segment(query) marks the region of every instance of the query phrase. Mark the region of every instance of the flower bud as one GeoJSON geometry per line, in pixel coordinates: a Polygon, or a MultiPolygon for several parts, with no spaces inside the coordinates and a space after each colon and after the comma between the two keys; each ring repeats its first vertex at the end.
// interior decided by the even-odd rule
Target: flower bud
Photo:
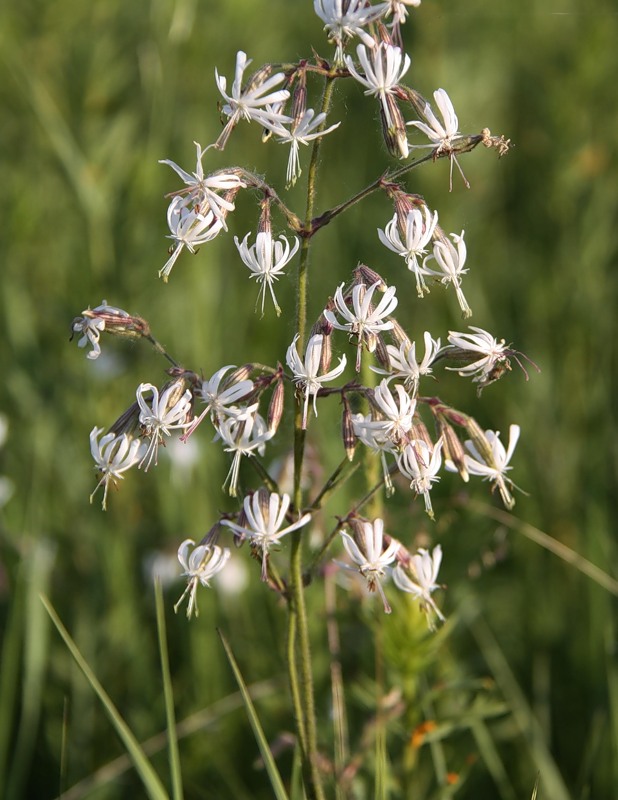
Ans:
{"type": "Polygon", "coordinates": [[[380,117],[384,142],[390,155],[397,158],[404,159],[408,157],[409,153],[409,146],[405,121],[396,100],[392,94],[386,94],[382,99],[380,106],[380,117]]]}
{"type": "Polygon", "coordinates": [[[355,434],[350,406],[346,396],[342,396],[343,411],[342,418],[342,436],[344,447],[348,460],[352,461],[354,457],[357,440],[355,434]]]}
{"type": "Polygon", "coordinates": [[[441,434],[443,441],[443,453],[445,460],[449,460],[454,464],[462,479],[467,483],[469,479],[469,474],[465,464],[465,451],[463,446],[453,427],[444,420],[440,418],[439,425],[441,434]]]}
{"type": "Polygon", "coordinates": [[[277,379],[272,395],[267,416],[267,420],[268,430],[274,434],[278,428],[283,414],[284,404],[284,385],[281,377],[277,379]]]}

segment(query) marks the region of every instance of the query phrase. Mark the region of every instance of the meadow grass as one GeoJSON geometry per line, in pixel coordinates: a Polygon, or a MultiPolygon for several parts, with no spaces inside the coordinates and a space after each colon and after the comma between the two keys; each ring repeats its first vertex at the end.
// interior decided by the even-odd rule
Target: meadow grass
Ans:
{"type": "MultiPolygon", "coordinates": [[[[8,439],[0,454],[0,471],[14,482],[14,496],[0,512],[0,795],[6,799],[143,797],[144,787],[92,686],[77,667],[40,601],[45,594],[171,796],[173,783],[164,737],[167,719],[150,563],[206,532],[227,500],[220,491],[228,463],[205,435],[199,443],[201,459],[186,469],[164,458],[153,473],[129,475],[105,512],[87,502],[95,480],[88,445],[91,427],[109,424],[132,400],[137,382],[162,380],[162,362],[146,347],[111,342],[95,365],[69,340],[71,318],[104,299],[148,318],[159,340],[178,358],[208,375],[223,364],[265,359],[275,345],[282,353],[294,334],[292,314],[283,330],[254,312],[255,298],[227,237],[178,262],[167,286],[156,278],[166,258],[165,194],[177,185],[160,157],[191,164],[195,138],[205,146],[219,134],[214,68],[231,75],[236,50],[243,49],[259,64],[328,50],[310,2],[283,0],[57,3],[8,1],[0,6],[0,250],[2,254],[0,411],[9,421],[8,439]]],[[[487,125],[516,144],[503,161],[477,151],[463,161],[472,190],[456,182],[450,196],[445,162],[420,172],[413,185],[469,243],[471,321],[512,342],[542,368],[527,381],[518,370],[476,398],[471,387],[457,401],[488,428],[523,426],[513,479],[524,489],[512,514],[502,513],[481,483],[465,488],[446,477],[436,491],[437,523],[398,494],[393,501],[411,534],[426,534],[444,543],[447,625],[430,638],[415,605],[402,598],[391,618],[347,595],[337,595],[335,608],[350,752],[358,767],[352,797],[529,798],[539,773],[538,799],[609,800],[618,796],[618,672],[616,660],[616,334],[618,229],[617,136],[618,15],[609,0],[495,2],[424,0],[405,33],[415,86],[426,95],[443,85],[454,99],[464,131],[487,125]],[[526,524],[552,538],[526,536],[526,524]]],[[[271,798],[273,791],[216,627],[229,642],[282,776],[296,771],[285,665],[284,608],[254,572],[241,593],[203,592],[199,619],[190,623],[171,609],[182,589],[180,581],[164,587],[164,614],[185,798],[271,798]]],[[[337,163],[337,172],[326,172],[318,204],[327,208],[365,185],[388,164],[376,131],[371,155],[355,131],[368,123],[361,93],[348,91],[343,129],[324,143],[324,164],[337,163]]],[[[386,275],[401,267],[375,234],[392,212],[374,197],[317,240],[312,262],[343,280],[360,257],[386,275]]],[[[331,710],[332,679],[322,585],[308,592],[321,746],[335,750],[331,710]]],[[[248,126],[235,136],[215,167],[243,162],[284,182],[285,159],[248,126]]],[[[420,304],[410,283],[410,306],[401,313],[418,330],[457,327],[461,321],[450,296],[436,289],[420,304]]],[[[255,226],[255,207],[240,201],[231,226],[240,239],[255,226]]],[[[316,279],[308,300],[312,314],[324,306],[324,290],[316,279]]],[[[295,303],[291,281],[277,295],[284,310],[295,303]]],[[[325,475],[342,457],[336,444],[326,451],[325,475]]],[[[439,394],[446,394],[455,377],[441,379],[439,394]]],[[[321,522],[326,531],[334,524],[327,510],[321,522]]]]}

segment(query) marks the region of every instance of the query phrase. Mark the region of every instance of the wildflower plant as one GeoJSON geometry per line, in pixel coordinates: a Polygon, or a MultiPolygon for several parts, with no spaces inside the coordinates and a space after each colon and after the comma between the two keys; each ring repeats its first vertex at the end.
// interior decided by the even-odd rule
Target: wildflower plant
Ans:
{"type": "Polygon", "coordinates": [[[314,0],[314,9],[324,24],[326,54],[287,64],[268,63],[247,75],[251,61],[243,51],[237,53],[233,83],[215,69],[215,83],[222,97],[223,132],[207,147],[195,143],[197,161],[191,172],[164,158],[182,184],[170,189],[167,218],[172,244],[158,276],[183,281],[183,261],[217,237],[230,236],[237,202],[257,202],[255,230],[232,236],[229,259],[236,258],[238,280],[257,279],[257,314],[276,314],[294,336],[286,351],[273,351],[271,364],[256,363],[250,344],[243,366],[212,364],[181,365],[156,341],[146,320],[106,303],[83,312],[71,325],[80,347],[92,346],[86,357],[96,359],[109,333],[149,341],[170,363],[164,381],[139,384],[134,401],[108,429],[92,428],[91,445],[104,510],[110,501],[108,489],[126,478],[130,469],[146,471],[157,466],[159,449],[174,435],[182,441],[205,434],[211,448],[222,448],[231,463],[222,494],[234,498],[201,542],[195,533],[178,545],[178,558],[187,584],[180,601],[187,600],[187,616],[197,615],[198,594],[215,583],[229,561],[247,551],[256,558],[261,580],[286,603],[288,619],[288,670],[306,797],[325,798],[325,756],[318,744],[305,593],[334,563],[363,577],[370,592],[378,592],[385,613],[402,607],[397,595],[415,597],[432,630],[446,619],[439,576],[443,547],[416,548],[414,531],[396,522],[389,507],[396,492],[420,503],[431,520],[440,513],[431,496],[436,482],[477,477],[489,481],[509,509],[514,503],[508,471],[521,428],[511,423],[507,449],[493,430],[485,430],[474,417],[432,394],[434,379],[451,371],[483,388],[510,371],[510,359],[522,355],[480,327],[470,327],[470,332],[405,330],[396,317],[399,310],[417,302],[430,303],[429,290],[440,283],[454,294],[464,319],[473,314],[461,288],[469,273],[464,233],[445,233],[434,207],[415,191],[415,173],[447,158],[451,169],[480,145],[504,156],[509,141],[484,129],[477,133],[461,133],[452,100],[442,87],[432,94],[438,115],[417,89],[406,84],[411,61],[401,45],[402,27],[418,0],[369,4],[363,0],[314,0]],[[324,138],[337,136],[345,107],[335,108],[335,87],[342,83],[366,97],[369,118],[377,99],[385,152],[374,181],[336,206],[315,212],[324,138]],[[314,237],[371,194],[383,196],[386,225],[374,228],[384,249],[380,265],[310,263],[314,237]],[[288,206],[284,190],[242,165],[220,166],[221,155],[239,123],[253,125],[266,146],[290,145],[286,178],[289,186],[306,174],[306,207],[297,211],[288,206]],[[335,397],[341,406],[341,462],[321,486],[309,486],[302,480],[322,401],[335,397]],[[340,510],[329,532],[319,536],[316,520],[326,501],[336,502],[342,482],[360,465],[366,472],[369,489],[340,510]],[[270,454],[275,439],[294,464],[291,487],[285,491],[270,454]],[[287,308],[276,298],[276,282],[287,272],[295,277],[296,308],[287,308]],[[311,272],[312,297],[321,296],[322,310],[314,320],[308,317],[308,279],[311,272]],[[429,154],[417,157],[418,148],[429,148],[429,154]],[[241,552],[231,556],[232,541],[241,552]]]}

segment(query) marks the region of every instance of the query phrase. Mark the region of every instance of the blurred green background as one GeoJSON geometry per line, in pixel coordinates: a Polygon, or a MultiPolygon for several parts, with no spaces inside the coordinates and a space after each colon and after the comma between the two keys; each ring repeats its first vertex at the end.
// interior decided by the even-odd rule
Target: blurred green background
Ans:
{"type": "MultiPolygon", "coordinates": [[[[282,359],[294,332],[292,280],[281,281],[282,320],[254,314],[256,288],[237,256],[231,237],[255,230],[258,209],[251,197],[239,197],[228,235],[178,261],[167,286],[156,278],[168,246],[164,195],[180,185],[161,157],[193,169],[195,140],[208,145],[220,131],[214,68],[232,80],[236,50],[245,49],[256,65],[332,53],[309,0],[139,0],[84,3],[5,0],[0,7],[0,251],[2,260],[0,413],[9,421],[0,472],[11,479],[15,493],[0,512],[0,794],[5,798],[134,797],[142,791],[132,769],[98,773],[124,753],[100,705],[39,604],[46,593],[140,741],[165,730],[152,586],[152,564],[171,565],[184,537],[201,538],[221,510],[235,507],[219,490],[228,464],[203,430],[195,463],[163,458],[155,471],[129,474],[105,513],[87,501],[95,481],[88,444],[91,427],[108,425],[130,404],[139,381],[163,382],[163,363],[149,348],[103,339],[104,357],[92,364],[69,338],[72,317],[103,300],[148,318],[155,334],[182,363],[210,375],[223,364],[282,359]]],[[[615,529],[617,443],[615,398],[618,214],[617,132],[618,14],[610,0],[422,1],[403,33],[413,63],[405,81],[427,96],[440,86],[449,91],[465,133],[487,128],[511,138],[516,147],[502,160],[480,149],[461,160],[472,190],[456,179],[448,194],[448,165],[443,161],[411,175],[407,187],[424,195],[448,231],[466,230],[470,270],[464,289],[474,311],[472,322],[511,342],[541,366],[541,374],[514,372],[476,398],[472,387],[454,375],[440,379],[439,395],[505,436],[511,421],[523,426],[512,478],[529,494],[518,494],[515,514],[613,575],[618,575],[615,529]]],[[[441,541],[445,552],[441,603],[452,623],[428,640],[422,619],[400,599],[391,619],[340,595],[344,680],[353,730],[358,732],[374,712],[377,693],[394,691],[405,706],[388,727],[389,797],[529,798],[538,772],[541,799],[618,797],[618,670],[616,660],[615,597],[597,582],[491,514],[499,506],[480,482],[463,488],[451,475],[436,490],[437,524],[399,492],[387,514],[392,533],[405,541],[441,541]],[[412,733],[423,720],[436,720],[432,744],[417,745],[412,733]],[[377,638],[382,686],[377,688],[372,632],[377,638]],[[458,779],[440,789],[436,764],[458,779]]],[[[259,683],[258,711],[270,740],[292,729],[284,666],[285,611],[252,570],[248,585],[201,593],[198,621],[168,614],[168,630],[178,717],[188,727],[180,749],[187,798],[266,798],[272,795],[214,627],[225,629],[248,683],[259,683]]],[[[419,341],[425,328],[437,336],[463,327],[453,294],[436,289],[421,303],[399,259],[380,246],[376,233],[393,215],[387,199],[375,195],[315,238],[309,313],[315,315],[360,258],[399,286],[401,318],[419,341]]],[[[375,104],[350,83],[338,88],[334,118],[344,122],[325,142],[319,210],[341,201],[376,177],[390,163],[380,142],[375,104]]],[[[260,145],[258,129],[243,125],[223,153],[210,152],[205,169],[239,164],[263,173],[282,189],[288,148],[260,145]]],[[[328,670],[322,590],[314,586],[310,593],[321,742],[330,748],[328,670]]],[[[372,743],[350,797],[373,796],[372,743]]],[[[320,416],[324,440],[337,438],[336,408],[320,416]]],[[[178,580],[164,589],[168,613],[183,588],[178,580]]],[[[159,741],[153,763],[167,781],[166,752],[159,741]]],[[[325,475],[341,458],[337,444],[323,455],[325,475]]],[[[302,211],[302,178],[288,202],[302,211]]],[[[281,770],[289,774],[290,751],[281,756],[281,770]]]]}

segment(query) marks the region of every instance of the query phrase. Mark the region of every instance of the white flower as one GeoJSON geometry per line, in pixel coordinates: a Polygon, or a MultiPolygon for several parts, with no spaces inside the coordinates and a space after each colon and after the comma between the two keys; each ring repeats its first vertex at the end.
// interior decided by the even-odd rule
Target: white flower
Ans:
{"type": "Polygon", "coordinates": [[[373,371],[380,374],[389,374],[396,378],[402,378],[406,387],[411,390],[413,396],[417,395],[420,376],[432,374],[431,364],[435,361],[441,347],[441,339],[434,340],[429,332],[424,332],[425,354],[420,364],[416,358],[416,344],[404,339],[399,348],[394,345],[386,345],[390,363],[390,369],[386,370],[372,366],[373,371]]]}
{"type": "Polygon", "coordinates": [[[209,582],[212,577],[223,569],[232,552],[227,548],[222,548],[217,545],[198,545],[189,553],[190,547],[196,544],[193,539],[186,539],[181,544],[178,550],[178,559],[184,571],[182,575],[187,578],[187,587],[174,607],[175,613],[188,593],[189,597],[187,609],[187,618],[191,618],[194,610],[197,618],[199,613],[197,603],[196,594],[198,585],[209,586],[209,582]]]}
{"type": "Polygon", "coordinates": [[[464,333],[449,331],[448,340],[452,346],[466,352],[456,354],[457,358],[470,356],[474,358],[478,355],[478,359],[463,367],[447,367],[446,369],[457,371],[460,376],[466,376],[477,375],[473,378],[474,382],[484,382],[498,364],[503,364],[507,359],[508,348],[504,339],[499,341],[486,331],[478,327],[469,326],[469,330],[475,333],[464,333]]]}
{"type": "Polygon", "coordinates": [[[452,172],[453,162],[457,165],[465,184],[469,189],[469,184],[454,154],[453,147],[454,143],[462,137],[458,129],[458,119],[451,101],[448,95],[444,89],[439,89],[434,92],[434,99],[442,118],[442,123],[437,118],[428,102],[423,110],[426,122],[412,121],[406,124],[419,128],[430,140],[431,144],[427,145],[417,145],[413,147],[436,147],[435,155],[448,154],[450,162],[450,187],[452,191],[452,172]]]}
{"type": "Polygon", "coordinates": [[[269,288],[274,306],[278,316],[282,313],[277,302],[273,287],[274,282],[283,274],[283,269],[296,253],[299,247],[299,239],[295,236],[292,248],[284,234],[274,240],[270,231],[261,231],[257,233],[255,245],[248,246],[249,232],[240,243],[238,237],[233,237],[242,261],[251,271],[252,275],[261,286],[258,298],[258,303],[261,296],[261,311],[263,316],[266,286],[269,288]]]}
{"type": "Polygon", "coordinates": [[[499,490],[503,501],[506,507],[513,508],[514,500],[506,484],[513,485],[512,481],[505,477],[505,473],[513,468],[509,465],[520,435],[520,425],[512,424],[509,429],[509,444],[506,450],[500,439],[500,433],[489,430],[484,432],[490,447],[481,454],[479,448],[471,441],[466,441],[465,446],[469,452],[465,457],[465,465],[470,475],[482,476],[483,480],[491,480],[499,490]]]}
{"type": "Polygon", "coordinates": [[[182,441],[186,441],[201,423],[208,414],[216,425],[222,416],[231,416],[236,417],[242,414],[242,409],[237,408],[234,404],[245,399],[253,392],[254,384],[252,380],[240,380],[229,385],[228,380],[224,380],[226,373],[235,368],[235,365],[227,365],[216,371],[210,379],[202,381],[200,388],[197,390],[197,394],[206,405],[205,409],[194,419],[181,438],[182,441]]]}
{"type": "MultiPolygon", "coordinates": [[[[431,595],[436,589],[441,588],[436,582],[442,558],[442,549],[438,544],[431,554],[421,547],[416,554],[411,557],[410,568],[413,573],[413,577],[408,574],[401,565],[397,565],[393,571],[393,579],[396,586],[403,591],[411,594],[421,600],[421,609],[426,612],[433,611],[440,621],[444,621],[445,617],[437,607],[431,595]]],[[[430,629],[434,628],[433,620],[428,613],[428,622],[430,629]]]]}
{"type": "Polygon", "coordinates": [[[296,348],[296,343],[299,338],[299,334],[297,334],[288,348],[286,356],[286,363],[293,373],[293,380],[298,385],[304,386],[304,392],[305,398],[304,402],[302,428],[306,429],[309,397],[313,396],[313,406],[315,415],[317,416],[317,408],[316,404],[318,392],[323,383],[334,380],[341,375],[346,366],[347,360],[345,355],[341,356],[338,366],[319,376],[321,366],[324,337],[319,333],[310,338],[306,348],[304,364],[301,360],[296,348]]]}
{"type": "Polygon", "coordinates": [[[464,239],[464,231],[459,235],[452,233],[453,244],[447,239],[434,241],[433,253],[424,260],[423,267],[425,274],[434,276],[444,284],[452,283],[455,289],[459,304],[464,317],[469,317],[472,313],[461,288],[461,276],[469,271],[464,266],[466,261],[467,251],[464,239]],[[432,269],[427,266],[432,259],[439,269],[432,269]]]}
{"type": "Polygon", "coordinates": [[[218,190],[226,192],[234,189],[247,187],[239,176],[232,173],[221,172],[208,176],[204,176],[202,161],[206,149],[202,149],[200,143],[194,142],[197,150],[196,170],[192,173],[188,173],[172,160],[167,159],[159,160],[159,163],[169,165],[181,178],[188,188],[174,194],[179,195],[185,195],[187,199],[203,213],[207,205],[222,223],[226,231],[225,215],[229,212],[234,210],[234,203],[218,194],[218,190]]]}
{"type": "Polygon", "coordinates": [[[242,83],[244,72],[251,62],[243,51],[238,51],[236,60],[235,75],[231,91],[231,95],[227,93],[227,79],[215,70],[216,84],[226,103],[221,110],[230,118],[215,145],[218,149],[223,149],[234,126],[242,119],[249,121],[254,120],[262,124],[287,121],[289,118],[266,107],[281,103],[289,98],[289,92],[284,89],[274,89],[286,79],[284,73],[280,72],[263,79],[254,77],[247,86],[243,88],[242,83]]]}
{"type": "Polygon", "coordinates": [[[309,141],[327,135],[341,124],[338,122],[323,130],[319,129],[326,117],[326,113],[320,113],[315,117],[315,110],[308,108],[298,122],[292,121],[289,131],[281,122],[268,120],[264,122],[264,126],[273,132],[279,142],[291,144],[286,174],[286,180],[287,186],[293,186],[302,171],[300,166],[299,149],[300,144],[307,145],[309,141]]]}
{"type": "Polygon", "coordinates": [[[364,283],[355,285],[352,292],[352,311],[348,308],[343,293],[343,283],[339,286],[335,294],[334,303],[337,311],[345,321],[341,324],[336,316],[331,310],[325,310],[324,315],[328,322],[335,328],[357,336],[358,340],[356,366],[356,372],[360,371],[361,348],[364,340],[369,352],[374,352],[377,342],[377,335],[380,331],[393,329],[393,322],[383,319],[394,311],[398,302],[395,296],[396,287],[388,287],[376,307],[372,306],[373,295],[381,284],[379,281],[367,288],[364,283]]]}
{"type": "Polygon", "coordinates": [[[73,333],[83,333],[78,342],[78,346],[82,348],[90,344],[92,348],[87,354],[87,358],[91,360],[97,359],[101,353],[101,348],[99,342],[101,333],[105,328],[105,320],[98,318],[81,317],[74,320],[72,327],[73,333]]]}
{"type": "Polygon", "coordinates": [[[172,247],[170,258],[159,272],[159,276],[166,282],[172,269],[182,250],[186,247],[191,253],[195,254],[198,247],[214,239],[224,228],[223,222],[210,208],[203,214],[194,209],[188,207],[186,199],[180,196],[175,196],[168,207],[167,218],[171,234],[168,238],[172,239],[175,243],[172,247]]]}
{"type": "Polygon", "coordinates": [[[392,26],[403,24],[405,21],[409,12],[407,11],[406,6],[419,7],[421,3],[421,0],[390,0],[390,13],[393,15],[392,26]]]}
{"type": "Polygon", "coordinates": [[[234,416],[228,416],[217,423],[217,437],[223,442],[225,451],[234,454],[231,466],[225,481],[224,487],[229,483],[229,496],[236,496],[239,473],[240,461],[243,455],[250,457],[257,451],[262,456],[265,450],[265,443],[273,437],[275,431],[270,431],[263,417],[257,411],[258,405],[257,403],[237,412],[234,416]]]}
{"type": "Polygon", "coordinates": [[[385,430],[393,442],[397,445],[404,439],[406,434],[411,430],[416,406],[416,401],[409,397],[404,387],[400,383],[394,386],[399,399],[396,401],[385,378],[374,391],[372,401],[384,417],[385,430]]]}
{"type": "Polygon", "coordinates": [[[431,242],[438,220],[438,212],[431,212],[425,204],[422,211],[418,208],[414,208],[408,211],[405,221],[405,230],[402,238],[399,228],[399,216],[395,214],[384,230],[378,229],[378,235],[382,244],[405,259],[408,269],[415,274],[418,297],[423,297],[428,290],[424,280],[424,271],[418,259],[427,253],[427,245],[431,242]]]}
{"type": "Polygon", "coordinates": [[[358,35],[366,45],[370,47],[374,44],[374,40],[363,28],[378,19],[386,13],[389,7],[389,2],[380,3],[373,7],[364,0],[314,0],[314,8],[315,12],[325,24],[324,28],[328,31],[329,39],[337,44],[335,60],[341,63],[344,43],[347,39],[358,35]]]}
{"type": "Polygon", "coordinates": [[[262,580],[267,581],[267,558],[269,550],[278,543],[283,536],[306,525],[311,520],[311,514],[307,513],[291,524],[282,529],[290,503],[290,497],[286,494],[280,495],[276,493],[268,494],[265,490],[261,490],[245,498],[242,505],[247,524],[241,525],[228,520],[223,520],[221,524],[229,527],[238,534],[249,537],[252,546],[260,549],[262,554],[262,580]]]}
{"type": "Polygon", "coordinates": [[[149,439],[148,447],[140,462],[140,467],[147,471],[153,462],[157,465],[158,446],[163,440],[163,436],[170,436],[172,430],[185,428],[191,423],[186,419],[190,416],[192,395],[189,389],[183,391],[177,382],[173,382],[160,393],[157,387],[149,383],[143,383],[138,386],[136,393],[137,404],[140,410],[139,421],[142,428],[143,435],[149,439]],[[148,403],[146,399],[147,394],[152,394],[148,403]]]}
{"type": "Polygon", "coordinates": [[[359,413],[352,416],[352,423],[354,434],[362,443],[376,453],[380,454],[386,492],[387,496],[391,496],[394,491],[389,469],[386,459],[385,453],[393,453],[397,450],[389,434],[389,424],[387,420],[374,420],[372,416],[359,413]]]}
{"type": "Polygon", "coordinates": [[[366,579],[370,591],[378,591],[383,602],[385,612],[390,613],[391,609],[388,603],[381,584],[380,579],[384,577],[386,568],[395,560],[401,544],[393,538],[387,548],[383,549],[383,536],[384,524],[382,519],[378,518],[372,523],[368,521],[357,521],[355,528],[356,538],[342,530],[341,535],[344,547],[351,560],[358,566],[360,574],[366,579]]]}
{"type": "Polygon", "coordinates": [[[364,76],[358,72],[351,57],[346,55],[345,61],[347,68],[354,78],[366,88],[365,94],[377,96],[382,105],[389,128],[394,126],[385,97],[391,94],[409,68],[411,61],[410,57],[402,52],[401,48],[385,42],[381,42],[373,45],[369,50],[361,43],[357,48],[357,55],[364,71],[364,76]]]}
{"type": "Polygon", "coordinates": [[[102,504],[102,509],[106,510],[107,495],[110,482],[115,485],[117,481],[123,479],[123,473],[138,463],[144,454],[145,446],[141,441],[126,434],[117,437],[114,433],[108,433],[99,438],[104,429],[95,426],[90,433],[90,450],[95,463],[95,469],[102,475],[90,498],[90,503],[98,490],[103,484],[104,490],[102,504]]]}
{"type": "Polygon", "coordinates": [[[440,437],[431,451],[426,442],[421,440],[411,441],[397,458],[398,466],[401,473],[410,480],[410,488],[424,496],[425,508],[428,515],[433,519],[434,515],[430,495],[431,484],[439,480],[438,472],[442,462],[441,453],[443,441],[440,437]]]}

